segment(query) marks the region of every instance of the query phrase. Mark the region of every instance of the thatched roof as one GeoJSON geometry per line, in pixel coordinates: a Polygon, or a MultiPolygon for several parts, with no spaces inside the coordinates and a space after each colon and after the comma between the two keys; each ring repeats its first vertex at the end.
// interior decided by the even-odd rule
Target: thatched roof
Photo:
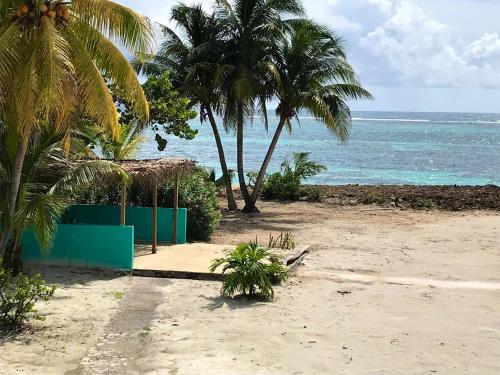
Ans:
{"type": "Polygon", "coordinates": [[[186,158],[170,157],[168,158],[137,160],[129,160],[117,161],[116,164],[120,165],[125,172],[136,182],[143,184],[160,183],[168,178],[173,178],[178,175],[182,175],[190,172],[194,170],[196,164],[195,161],[186,158]]]}

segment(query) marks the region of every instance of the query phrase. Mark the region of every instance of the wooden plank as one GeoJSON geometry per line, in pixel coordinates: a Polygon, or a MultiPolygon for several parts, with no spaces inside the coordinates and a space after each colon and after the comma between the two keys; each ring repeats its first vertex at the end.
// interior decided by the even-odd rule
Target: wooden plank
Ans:
{"type": "Polygon", "coordinates": [[[178,207],[179,185],[179,176],[177,173],[175,177],[174,192],[174,202],[173,213],[172,234],[172,241],[175,245],[177,243],[177,239],[178,211],[178,207]]]}
{"type": "Polygon", "coordinates": [[[152,216],[153,214],[152,221],[152,253],[156,255],[157,247],[157,195],[157,189],[158,191],[157,183],[155,182],[153,187],[152,198],[152,216]]]}
{"type": "Polygon", "coordinates": [[[304,258],[309,254],[311,250],[311,246],[307,245],[299,249],[299,250],[296,254],[292,256],[286,261],[286,265],[289,270],[289,271],[293,271],[297,269],[297,268],[301,263],[304,258]]]}
{"type": "Polygon", "coordinates": [[[126,209],[127,193],[127,189],[126,182],[124,181],[122,182],[121,191],[121,225],[126,225],[126,209]]]}

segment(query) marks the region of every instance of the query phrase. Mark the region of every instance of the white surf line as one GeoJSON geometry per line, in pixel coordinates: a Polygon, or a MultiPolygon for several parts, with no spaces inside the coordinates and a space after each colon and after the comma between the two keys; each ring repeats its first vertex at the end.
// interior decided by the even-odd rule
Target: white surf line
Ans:
{"type": "Polygon", "coordinates": [[[313,277],[320,277],[329,279],[340,282],[356,282],[368,284],[373,283],[380,283],[402,285],[427,286],[450,289],[472,289],[495,290],[500,290],[500,282],[489,282],[473,280],[474,281],[462,281],[442,280],[426,278],[400,277],[384,276],[370,275],[355,273],[330,273],[319,271],[302,271],[299,272],[298,276],[313,277]]]}

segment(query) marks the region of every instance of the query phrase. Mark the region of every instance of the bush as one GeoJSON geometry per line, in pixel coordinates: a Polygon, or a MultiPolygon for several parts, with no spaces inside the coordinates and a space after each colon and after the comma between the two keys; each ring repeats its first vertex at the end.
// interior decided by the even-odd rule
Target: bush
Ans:
{"type": "Polygon", "coordinates": [[[305,178],[314,176],[326,170],[325,167],[309,159],[309,153],[300,152],[302,153],[294,153],[292,165],[289,160],[285,159],[281,166],[281,172],[275,173],[266,178],[263,184],[262,190],[262,194],[265,199],[285,201],[296,201],[303,197],[311,196],[311,200],[320,200],[320,196],[319,189],[313,193],[302,189],[302,182],[305,178]]]}
{"type": "Polygon", "coordinates": [[[263,197],[269,200],[292,201],[296,201],[300,199],[300,182],[296,180],[293,176],[288,175],[284,175],[280,173],[274,173],[267,178],[263,185],[262,192],[263,197]]]}
{"type": "MultiPolygon", "coordinates": [[[[186,176],[180,181],[179,190],[179,207],[187,209],[187,230],[188,241],[204,241],[209,240],[217,228],[221,218],[221,214],[217,202],[215,185],[210,179],[210,174],[205,170],[200,168],[194,173],[186,176]]],[[[120,205],[120,190],[118,186],[101,186],[80,193],[76,200],[80,204],[120,205]]],[[[152,206],[152,194],[140,184],[133,184],[128,188],[127,199],[127,204],[131,205],[148,207],[152,206]]],[[[172,181],[165,181],[158,189],[158,206],[163,207],[173,207],[174,185],[172,181]]]]}
{"type": "Polygon", "coordinates": [[[321,202],[322,200],[320,188],[312,186],[307,186],[309,187],[305,187],[301,188],[300,193],[300,198],[308,202],[321,202]]]}
{"type": "Polygon", "coordinates": [[[38,301],[47,301],[54,295],[55,287],[46,285],[40,274],[29,276],[21,274],[13,278],[8,270],[0,268],[0,325],[2,328],[13,329],[17,328],[30,319],[43,320],[42,316],[38,314],[35,305],[38,301]]]}
{"type": "Polygon", "coordinates": [[[274,292],[272,287],[273,281],[281,281],[286,279],[288,275],[288,271],[281,261],[279,256],[260,246],[255,242],[242,243],[225,257],[216,259],[212,263],[209,271],[213,272],[222,265],[224,278],[221,292],[222,295],[231,297],[237,294],[241,294],[252,297],[261,296],[271,300],[274,296],[274,292]]]}

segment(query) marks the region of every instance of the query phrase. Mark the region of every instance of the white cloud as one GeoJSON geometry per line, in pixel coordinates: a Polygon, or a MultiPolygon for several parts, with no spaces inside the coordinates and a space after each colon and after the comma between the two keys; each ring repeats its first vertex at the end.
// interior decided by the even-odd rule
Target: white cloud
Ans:
{"type": "Polygon", "coordinates": [[[496,33],[485,33],[480,39],[475,41],[468,46],[466,50],[466,55],[470,58],[477,61],[483,61],[493,59],[500,59],[500,36],[496,33]]]}
{"type": "MultiPolygon", "coordinates": [[[[482,17],[470,17],[471,27],[466,28],[458,15],[468,12],[477,12],[478,4],[471,1],[471,5],[457,7],[455,13],[443,18],[443,6],[438,6],[437,2],[414,0],[303,0],[308,16],[330,27],[346,39],[351,61],[360,75],[363,83],[369,85],[419,87],[500,88],[500,29],[490,30],[492,26],[487,23],[483,25],[482,17]]],[[[117,0],[142,12],[155,21],[173,26],[170,22],[170,9],[178,0],[117,0]]],[[[213,4],[213,0],[183,0],[189,3],[202,3],[209,10],[213,4]]],[[[487,12],[486,8],[482,8],[481,12],[487,12]]]]}
{"type": "Polygon", "coordinates": [[[380,11],[386,15],[390,15],[392,13],[393,5],[392,1],[390,0],[365,0],[368,4],[375,5],[380,11]]]}
{"type": "Polygon", "coordinates": [[[405,83],[413,83],[421,86],[442,87],[500,87],[500,37],[496,34],[485,34],[482,38],[467,45],[454,37],[453,31],[450,27],[427,16],[422,9],[409,0],[400,0],[395,3],[391,14],[385,22],[361,38],[360,45],[374,55],[385,59],[392,71],[399,76],[399,80],[405,83]]]}

